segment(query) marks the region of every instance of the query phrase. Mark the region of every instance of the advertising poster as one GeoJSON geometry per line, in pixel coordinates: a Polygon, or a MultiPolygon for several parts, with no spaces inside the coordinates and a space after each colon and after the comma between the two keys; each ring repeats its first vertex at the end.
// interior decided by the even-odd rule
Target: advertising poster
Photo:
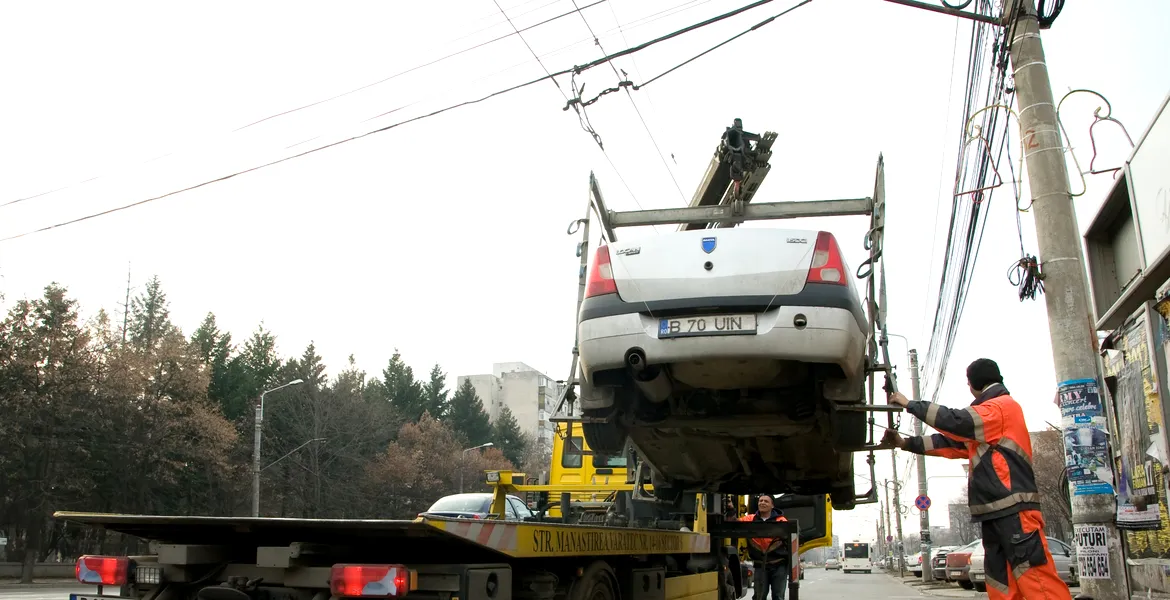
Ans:
{"type": "Polygon", "coordinates": [[[1075,535],[1078,575],[1082,579],[1110,579],[1110,568],[1108,552],[1108,534],[1105,526],[1091,525],[1075,525],[1075,535]]]}
{"type": "Polygon", "coordinates": [[[1092,379],[1065,381],[1058,386],[1058,395],[1062,417],[1062,427],[1066,449],[1066,469],[1072,495],[1114,494],[1113,478],[1108,451],[1107,420],[1097,382],[1092,379]]]}

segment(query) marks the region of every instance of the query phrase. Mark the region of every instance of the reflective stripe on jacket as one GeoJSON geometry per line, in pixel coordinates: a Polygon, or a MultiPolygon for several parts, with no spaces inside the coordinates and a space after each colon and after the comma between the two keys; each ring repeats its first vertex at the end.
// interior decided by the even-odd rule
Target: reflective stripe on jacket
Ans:
{"type": "MultiPolygon", "coordinates": [[[[750,557],[754,560],[762,560],[766,562],[775,562],[784,558],[785,553],[781,552],[778,556],[772,557],[768,555],[784,547],[785,540],[781,538],[749,538],[748,551],[750,557]]],[[[770,517],[762,520],[766,522],[787,522],[787,519],[774,509],[770,517]]],[[[750,522],[755,521],[758,513],[742,516],[739,521],[746,522],[750,522]]]]}
{"type": "Polygon", "coordinates": [[[905,450],[913,453],[952,458],[967,458],[969,462],[968,502],[973,521],[979,522],[1017,513],[1024,510],[1040,509],[1038,490],[1033,469],[1031,442],[1021,407],[1002,384],[992,384],[967,408],[955,409],[924,401],[909,401],[907,411],[940,432],[932,435],[911,437],[906,440],[905,450]]]}

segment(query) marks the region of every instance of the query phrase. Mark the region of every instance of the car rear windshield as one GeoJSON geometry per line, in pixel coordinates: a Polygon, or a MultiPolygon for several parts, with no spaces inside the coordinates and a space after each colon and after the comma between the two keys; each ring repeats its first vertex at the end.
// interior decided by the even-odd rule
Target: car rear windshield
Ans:
{"type": "Polygon", "coordinates": [[[851,559],[863,559],[868,558],[868,552],[869,548],[867,544],[844,544],[844,557],[851,559]]]}
{"type": "Polygon", "coordinates": [[[431,512],[487,512],[488,504],[490,497],[478,495],[456,495],[442,498],[432,505],[429,510],[431,512]]]}

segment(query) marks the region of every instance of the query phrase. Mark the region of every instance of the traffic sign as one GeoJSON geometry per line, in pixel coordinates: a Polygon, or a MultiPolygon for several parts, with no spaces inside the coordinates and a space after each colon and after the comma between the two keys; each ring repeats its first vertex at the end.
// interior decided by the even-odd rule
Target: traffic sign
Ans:
{"type": "Polygon", "coordinates": [[[929,497],[924,495],[918,495],[915,500],[915,506],[920,510],[928,510],[931,505],[931,501],[929,497]]]}

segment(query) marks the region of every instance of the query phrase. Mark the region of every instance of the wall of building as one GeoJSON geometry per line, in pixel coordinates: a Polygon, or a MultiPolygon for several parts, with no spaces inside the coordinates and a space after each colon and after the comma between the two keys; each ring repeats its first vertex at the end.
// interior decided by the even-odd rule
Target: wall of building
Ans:
{"type": "Polygon", "coordinates": [[[554,428],[549,415],[561,393],[562,387],[552,378],[521,362],[494,363],[491,374],[459,376],[456,383],[461,386],[464,380],[470,380],[486,411],[493,422],[497,419],[502,408],[507,406],[517,421],[522,431],[543,440],[545,444],[551,443],[554,428]]]}

